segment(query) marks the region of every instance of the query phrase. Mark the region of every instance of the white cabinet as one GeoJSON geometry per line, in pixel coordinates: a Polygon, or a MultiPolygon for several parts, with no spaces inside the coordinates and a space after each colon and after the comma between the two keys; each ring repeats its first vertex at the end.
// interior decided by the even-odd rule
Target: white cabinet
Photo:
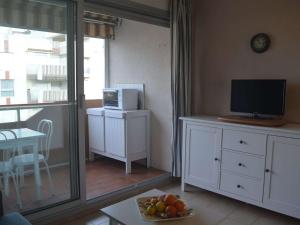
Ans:
{"type": "Polygon", "coordinates": [[[270,136],[268,142],[266,163],[264,199],[264,204],[270,207],[273,207],[281,211],[291,213],[295,215],[300,215],[300,139],[296,139],[283,137],[270,136]]]}
{"type": "Polygon", "coordinates": [[[201,187],[217,188],[219,184],[220,165],[219,160],[221,156],[221,134],[222,130],[217,128],[213,128],[189,124],[185,128],[185,141],[186,149],[185,147],[184,157],[185,163],[184,170],[183,183],[189,183],[194,184],[201,187]]]}
{"type": "Polygon", "coordinates": [[[134,110],[130,111],[112,110],[105,110],[100,108],[87,109],[89,125],[90,159],[93,159],[93,154],[98,154],[125,162],[126,164],[126,173],[131,173],[131,162],[140,159],[147,159],[147,167],[150,167],[150,111],[146,110],[134,110]]]}
{"type": "Polygon", "coordinates": [[[182,151],[183,159],[182,172],[182,189],[185,189],[186,184],[189,184],[224,195],[249,203],[275,211],[289,215],[300,219],[300,125],[294,124],[288,124],[279,128],[244,125],[229,123],[218,121],[216,117],[203,116],[201,117],[187,117],[181,118],[183,121],[183,128],[182,151]]]}

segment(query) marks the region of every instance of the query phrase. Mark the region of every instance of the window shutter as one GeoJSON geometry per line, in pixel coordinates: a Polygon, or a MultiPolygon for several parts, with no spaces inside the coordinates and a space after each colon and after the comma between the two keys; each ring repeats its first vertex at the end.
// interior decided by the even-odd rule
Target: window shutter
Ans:
{"type": "Polygon", "coordinates": [[[89,37],[107,39],[114,39],[115,37],[115,28],[120,25],[121,21],[121,19],[116,17],[106,15],[92,12],[87,12],[87,10],[84,14],[85,36],[89,37]]]}
{"type": "Polygon", "coordinates": [[[66,8],[64,4],[61,2],[53,0],[54,1],[46,0],[0,0],[0,26],[12,27],[17,28],[34,30],[51,32],[58,33],[66,33],[66,22],[64,17],[66,8]]]}

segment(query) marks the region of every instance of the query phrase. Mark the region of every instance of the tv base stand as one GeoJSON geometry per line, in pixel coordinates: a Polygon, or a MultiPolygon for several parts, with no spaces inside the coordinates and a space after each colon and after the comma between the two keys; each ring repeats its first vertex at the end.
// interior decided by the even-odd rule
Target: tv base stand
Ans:
{"type": "Polygon", "coordinates": [[[226,116],[222,116],[218,117],[218,120],[225,122],[237,123],[241,124],[245,124],[261,126],[276,127],[282,126],[287,123],[286,122],[286,121],[282,119],[278,119],[262,118],[264,119],[254,117],[250,117],[231,115],[224,115],[226,116]]]}

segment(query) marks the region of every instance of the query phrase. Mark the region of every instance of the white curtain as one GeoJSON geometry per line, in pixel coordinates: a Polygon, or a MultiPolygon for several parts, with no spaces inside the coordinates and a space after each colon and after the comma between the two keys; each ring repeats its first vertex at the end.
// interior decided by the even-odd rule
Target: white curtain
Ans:
{"type": "Polygon", "coordinates": [[[191,116],[191,0],[172,0],[171,3],[171,38],[172,44],[171,67],[172,65],[171,74],[171,81],[173,120],[172,152],[172,175],[175,177],[181,177],[181,169],[182,155],[181,151],[182,141],[182,129],[179,117],[184,116],[191,116]]]}

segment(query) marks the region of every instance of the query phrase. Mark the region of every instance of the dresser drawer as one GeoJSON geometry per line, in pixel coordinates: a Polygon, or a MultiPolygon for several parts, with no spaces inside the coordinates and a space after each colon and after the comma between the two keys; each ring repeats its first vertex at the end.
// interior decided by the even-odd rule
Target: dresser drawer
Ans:
{"type": "Polygon", "coordinates": [[[222,159],[221,166],[222,170],[227,170],[241,174],[257,178],[263,178],[264,174],[264,158],[261,158],[253,156],[243,153],[230,151],[230,150],[223,149],[222,154],[222,159]]]}
{"type": "Polygon", "coordinates": [[[248,198],[253,200],[260,201],[262,200],[263,188],[263,182],[258,180],[247,178],[240,176],[224,172],[222,172],[221,175],[221,182],[220,189],[226,192],[248,198]]]}
{"type": "Polygon", "coordinates": [[[266,144],[267,136],[263,134],[252,133],[248,132],[238,131],[225,129],[223,132],[223,148],[225,148],[250,153],[252,154],[265,155],[266,151],[266,144]]]}

